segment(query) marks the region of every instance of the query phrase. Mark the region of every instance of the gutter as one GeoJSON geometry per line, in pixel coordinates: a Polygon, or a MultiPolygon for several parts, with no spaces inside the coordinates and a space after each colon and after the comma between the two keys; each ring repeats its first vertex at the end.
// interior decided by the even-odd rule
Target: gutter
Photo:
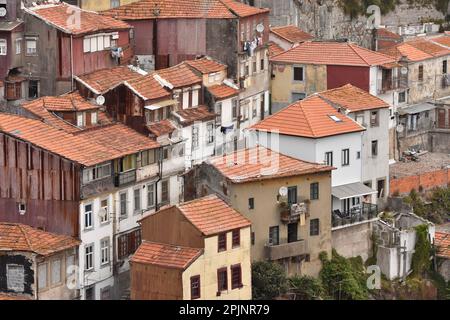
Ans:
{"type": "Polygon", "coordinates": [[[71,67],[70,65],[71,71],[71,91],[75,90],[74,89],[74,79],[73,68],[74,70],[73,61],[73,36],[71,33],[70,38],[70,45],[71,63],[71,67]]]}

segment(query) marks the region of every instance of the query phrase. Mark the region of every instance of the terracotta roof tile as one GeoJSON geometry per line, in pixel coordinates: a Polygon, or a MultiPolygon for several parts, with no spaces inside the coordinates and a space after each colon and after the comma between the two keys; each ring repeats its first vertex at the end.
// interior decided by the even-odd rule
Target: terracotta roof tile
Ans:
{"type": "Polygon", "coordinates": [[[431,41],[424,39],[417,39],[415,40],[407,41],[385,49],[379,51],[399,59],[404,56],[409,60],[414,62],[421,61],[429,59],[446,55],[450,55],[450,49],[445,48],[431,41]]]}
{"type": "Polygon", "coordinates": [[[246,218],[215,195],[211,195],[177,205],[177,207],[194,226],[205,235],[209,236],[224,232],[251,226],[251,222],[246,218]]]}
{"type": "Polygon", "coordinates": [[[297,63],[316,64],[335,65],[358,66],[376,66],[395,61],[395,59],[387,55],[360,47],[355,44],[346,42],[305,42],[295,47],[275,56],[270,59],[274,62],[297,63]]]}
{"type": "Polygon", "coordinates": [[[448,35],[444,35],[439,37],[430,39],[430,41],[434,42],[447,47],[450,47],[450,36],[448,35]]]}
{"type": "Polygon", "coordinates": [[[325,165],[313,163],[293,158],[259,146],[254,148],[240,150],[230,154],[216,157],[207,161],[212,165],[227,178],[234,183],[242,183],[270,179],[303,175],[334,170],[333,168],[325,165]]]}
{"type": "Polygon", "coordinates": [[[140,0],[142,1],[135,2],[115,8],[104,11],[101,13],[124,20],[131,20],[176,18],[197,18],[220,19],[231,19],[236,17],[221,1],[217,0],[140,0]],[[154,14],[159,11],[158,15],[154,14]]]}
{"type": "Polygon", "coordinates": [[[198,107],[190,108],[179,110],[174,112],[174,114],[179,123],[184,126],[190,125],[197,121],[206,121],[214,119],[216,115],[214,113],[210,112],[206,106],[200,106],[198,107]]]}
{"type": "Polygon", "coordinates": [[[265,13],[269,13],[270,11],[269,9],[265,8],[258,8],[251,6],[245,4],[235,0],[220,0],[223,4],[229,8],[234,14],[240,17],[246,17],[259,14],[265,13]]]}
{"type": "Polygon", "coordinates": [[[227,66],[208,57],[204,57],[199,59],[193,60],[188,60],[184,62],[199,72],[203,74],[208,74],[223,71],[227,69],[227,66]]]}
{"type": "Polygon", "coordinates": [[[337,104],[341,107],[346,109],[351,112],[367,110],[384,108],[388,108],[389,106],[386,102],[381,99],[377,97],[372,95],[366,91],[354,86],[350,84],[344,86],[339,88],[333,89],[318,93],[318,95],[333,103],[337,104]]]}
{"type": "Polygon", "coordinates": [[[202,84],[202,78],[196,74],[194,72],[185,62],[179,64],[169,68],[159,70],[154,73],[158,74],[162,78],[170,83],[176,88],[191,86],[195,84],[202,84]]]}
{"type": "Polygon", "coordinates": [[[270,30],[271,32],[280,37],[291,43],[291,44],[300,43],[315,38],[310,34],[305,32],[296,26],[294,25],[286,25],[288,26],[284,26],[272,27],[270,30]]]}
{"type": "Polygon", "coordinates": [[[49,111],[57,112],[78,111],[83,111],[99,109],[101,107],[85,99],[77,92],[71,93],[59,96],[47,96],[34,100],[46,109],[49,111]]]}
{"type": "Polygon", "coordinates": [[[208,92],[214,97],[216,101],[218,101],[229,98],[239,95],[240,91],[225,84],[220,84],[222,85],[217,85],[211,86],[207,88],[208,92]]]}
{"type": "Polygon", "coordinates": [[[278,130],[280,134],[311,138],[319,138],[348,133],[366,130],[352,119],[339,112],[319,96],[315,95],[305,99],[294,103],[267,118],[253,126],[252,129],[268,131],[273,130],[278,130]],[[332,120],[332,117],[336,117],[339,121],[332,120]]]}
{"type": "Polygon", "coordinates": [[[435,232],[435,244],[437,247],[437,255],[444,258],[450,259],[450,233],[439,232],[435,232]]]}
{"type": "Polygon", "coordinates": [[[32,298],[28,296],[20,295],[8,294],[0,293],[0,301],[6,301],[23,300],[32,300],[32,298]]]}
{"type": "Polygon", "coordinates": [[[87,74],[80,76],[74,78],[96,94],[103,94],[113,89],[125,81],[130,81],[142,78],[143,75],[133,70],[127,66],[120,66],[113,68],[100,70],[87,74]]]}
{"type": "Polygon", "coordinates": [[[157,148],[160,146],[157,142],[138,133],[122,124],[115,124],[97,127],[82,131],[76,134],[71,134],[53,127],[41,121],[26,118],[19,116],[0,113],[0,131],[31,143],[39,147],[86,166],[90,166],[126,156],[144,150],[157,148]]]}
{"type": "Polygon", "coordinates": [[[198,248],[191,248],[171,245],[146,241],[144,240],[132,257],[131,260],[132,263],[140,263],[160,266],[163,267],[180,269],[184,270],[203,253],[203,250],[198,248]]]}
{"type": "Polygon", "coordinates": [[[47,232],[33,228],[27,225],[12,223],[0,222],[0,251],[23,251],[36,253],[45,256],[64,250],[71,248],[76,247],[80,244],[80,241],[71,237],[47,232]]]}
{"type": "Polygon", "coordinates": [[[159,137],[163,135],[169,134],[175,131],[176,129],[174,125],[168,120],[167,119],[159,122],[154,123],[147,125],[148,130],[157,137],[159,137]]]}
{"type": "Polygon", "coordinates": [[[271,58],[276,55],[283,53],[285,50],[279,46],[279,45],[272,41],[269,41],[268,44],[268,53],[270,58],[271,58]]]}
{"type": "Polygon", "coordinates": [[[401,40],[402,38],[399,34],[392,32],[385,28],[378,28],[376,31],[377,37],[380,38],[397,40],[401,40]]]}
{"type": "Polygon", "coordinates": [[[40,6],[32,7],[25,9],[27,13],[31,14],[44,21],[67,33],[77,35],[113,30],[129,29],[132,27],[123,21],[106,16],[101,15],[95,12],[83,10],[78,7],[66,4],[65,2],[60,4],[49,4],[40,6]],[[80,24],[78,25],[75,23],[69,24],[68,21],[72,21],[75,12],[80,12],[80,24]]]}
{"type": "Polygon", "coordinates": [[[170,98],[171,94],[169,90],[163,87],[160,82],[155,79],[155,73],[151,73],[143,77],[128,81],[125,81],[124,84],[144,100],[152,100],[166,98],[170,98]]]}

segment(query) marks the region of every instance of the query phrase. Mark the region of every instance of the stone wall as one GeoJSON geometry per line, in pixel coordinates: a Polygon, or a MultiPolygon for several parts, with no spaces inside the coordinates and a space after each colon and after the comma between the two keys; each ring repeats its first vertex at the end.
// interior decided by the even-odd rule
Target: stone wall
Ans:
{"type": "Polygon", "coordinates": [[[412,189],[425,191],[432,189],[436,187],[444,187],[450,184],[450,169],[443,169],[441,170],[433,171],[424,173],[419,175],[414,175],[398,178],[390,178],[390,190],[391,194],[398,194],[402,195],[410,193],[412,189]]]}
{"type": "Polygon", "coordinates": [[[339,254],[347,258],[360,256],[365,262],[372,254],[372,222],[369,221],[358,224],[332,229],[332,246],[337,252],[339,254]]]}
{"type": "MultiPolygon", "coordinates": [[[[338,3],[340,0],[253,0],[255,6],[271,8],[271,25],[279,25],[294,24],[319,38],[330,39],[346,38],[359,44],[366,47],[371,47],[372,43],[372,34],[371,30],[366,28],[367,22],[367,16],[360,16],[352,20],[349,16],[345,15],[338,3]]],[[[401,4],[393,11],[381,17],[381,25],[390,25],[416,24],[425,19],[444,19],[444,14],[432,7],[409,6],[406,0],[400,0],[401,4]]]]}

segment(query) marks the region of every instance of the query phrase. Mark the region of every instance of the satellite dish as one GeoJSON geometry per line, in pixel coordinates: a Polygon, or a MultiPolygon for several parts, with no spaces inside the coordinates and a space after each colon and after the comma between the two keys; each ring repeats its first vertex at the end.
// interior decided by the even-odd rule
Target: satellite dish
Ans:
{"type": "Polygon", "coordinates": [[[279,191],[280,196],[284,197],[288,195],[288,191],[287,187],[284,187],[284,186],[280,188],[279,191]]]}
{"type": "Polygon", "coordinates": [[[99,211],[99,215],[101,219],[104,219],[107,215],[107,210],[105,208],[101,208],[99,211]]]}
{"type": "Polygon", "coordinates": [[[105,102],[105,97],[101,95],[99,95],[96,99],[96,103],[99,105],[103,105],[105,102]]]}
{"type": "Polygon", "coordinates": [[[0,17],[5,17],[7,13],[7,12],[6,8],[1,7],[0,10],[0,17]]]}
{"type": "Polygon", "coordinates": [[[402,67],[401,70],[401,74],[404,75],[408,74],[408,68],[406,67],[402,67]]]}
{"type": "Polygon", "coordinates": [[[256,31],[260,33],[262,33],[265,29],[264,25],[262,24],[258,24],[256,27],[256,31]]]}
{"type": "Polygon", "coordinates": [[[404,130],[404,126],[402,124],[398,124],[400,125],[397,125],[396,130],[398,133],[402,133],[404,130]]]}

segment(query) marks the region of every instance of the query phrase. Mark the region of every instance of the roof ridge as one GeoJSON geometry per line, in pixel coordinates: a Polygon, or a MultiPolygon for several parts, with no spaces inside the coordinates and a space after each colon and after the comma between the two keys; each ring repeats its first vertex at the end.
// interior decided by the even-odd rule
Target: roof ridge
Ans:
{"type": "MultiPolygon", "coordinates": [[[[306,99],[300,101],[299,106],[300,106],[305,118],[305,120],[310,130],[313,134],[314,136],[316,135],[315,131],[311,125],[310,122],[309,117],[309,113],[304,112],[306,111],[302,105],[302,101],[311,101],[312,99],[312,98],[316,97],[321,98],[316,94],[315,94],[311,96],[306,98],[306,99]],[[308,117],[307,115],[308,113],[308,117]]],[[[325,101],[324,101],[325,103],[327,102],[325,101]]]]}
{"type": "Polygon", "coordinates": [[[30,250],[30,251],[34,252],[33,246],[32,245],[29,239],[28,238],[28,233],[23,229],[23,225],[21,224],[17,224],[17,225],[19,229],[23,235],[25,239],[26,243],[27,243],[30,250]]]}
{"type": "MultiPolygon", "coordinates": [[[[371,66],[371,64],[363,57],[358,53],[354,47],[354,44],[352,43],[347,43],[348,45],[358,57],[364,61],[368,66],[371,66]]],[[[358,46],[358,49],[362,48],[358,46]]]]}

